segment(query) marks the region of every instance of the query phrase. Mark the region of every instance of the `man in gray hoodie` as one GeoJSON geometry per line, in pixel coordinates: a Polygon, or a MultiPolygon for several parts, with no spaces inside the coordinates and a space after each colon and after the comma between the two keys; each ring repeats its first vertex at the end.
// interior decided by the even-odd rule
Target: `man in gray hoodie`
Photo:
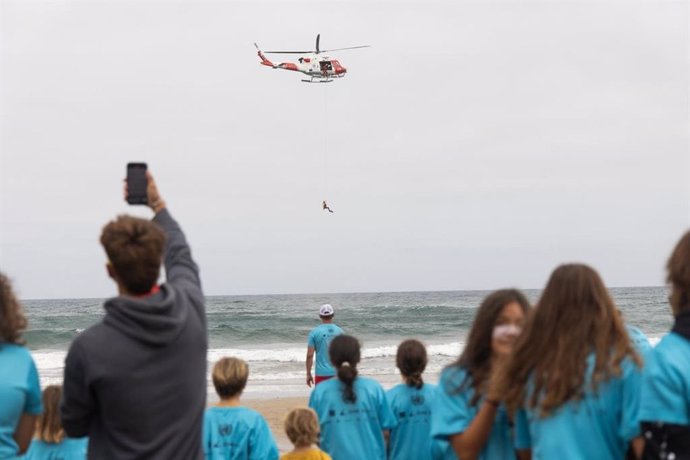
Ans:
{"type": "Polygon", "coordinates": [[[207,335],[204,302],[198,270],[182,231],[167,209],[158,192],[152,177],[148,174],[147,202],[156,215],[152,221],[122,215],[104,227],[101,240],[108,256],[107,271],[118,287],[119,296],[105,301],[106,312],[102,321],[83,332],[72,343],[66,358],[61,416],[66,434],[71,437],[90,436],[88,456],[93,459],[203,459],[201,436],[206,396],[207,335]],[[157,285],[161,262],[165,264],[167,282],[157,285]]]}

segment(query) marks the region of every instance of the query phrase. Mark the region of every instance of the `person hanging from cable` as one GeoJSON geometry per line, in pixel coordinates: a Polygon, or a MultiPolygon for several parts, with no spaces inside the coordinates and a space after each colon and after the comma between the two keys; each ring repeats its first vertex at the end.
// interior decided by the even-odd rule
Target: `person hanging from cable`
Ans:
{"type": "Polygon", "coordinates": [[[330,211],[328,212],[333,213],[333,210],[330,209],[326,201],[324,200],[322,203],[322,209],[325,210],[330,211]]]}

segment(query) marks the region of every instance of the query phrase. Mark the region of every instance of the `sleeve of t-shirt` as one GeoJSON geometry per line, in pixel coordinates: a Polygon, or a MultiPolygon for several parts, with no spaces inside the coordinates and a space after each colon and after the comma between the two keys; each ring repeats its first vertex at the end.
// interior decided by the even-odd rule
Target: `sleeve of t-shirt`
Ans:
{"type": "Polygon", "coordinates": [[[308,337],[308,347],[316,348],[314,333],[313,329],[309,334],[308,337]]]}
{"type": "Polygon", "coordinates": [[[249,460],[279,460],[279,452],[272,434],[268,425],[263,417],[259,415],[250,439],[250,443],[249,460]]]}
{"type": "Polygon", "coordinates": [[[456,385],[462,383],[462,379],[450,379],[449,374],[454,370],[447,370],[442,374],[440,383],[437,387],[431,419],[431,437],[439,439],[445,439],[452,435],[464,432],[471,422],[473,418],[472,410],[468,396],[469,390],[458,391],[456,385]]]}
{"type": "Polygon", "coordinates": [[[640,396],[643,376],[642,369],[629,360],[625,360],[622,365],[623,366],[622,387],[622,405],[621,418],[619,428],[619,436],[627,442],[640,435],[639,413],[640,407],[640,396]]]}
{"type": "Polygon", "coordinates": [[[679,410],[679,408],[687,407],[687,401],[690,401],[690,386],[686,385],[684,376],[687,370],[680,369],[664,354],[665,350],[661,350],[657,347],[648,354],[643,377],[639,418],[640,422],[663,422],[681,425],[690,425],[690,415],[688,410],[679,410]]]}
{"type": "Polygon", "coordinates": [[[24,408],[24,413],[35,415],[40,415],[43,411],[39,378],[35,363],[32,358],[28,358],[31,360],[29,368],[29,372],[27,378],[27,395],[24,408]]]}
{"type": "Polygon", "coordinates": [[[525,409],[521,408],[516,412],[514,424],[514,438],[515,448],[518,450],[522,450],[531,449],[532,446],[529,428],[529,423],[525,409]]]}
{"type": "Polygon", "coordinates": [[[379,394],[378,400],[379,399],[378,415],[381,423],[382,429],[386,430],[394,428],[397,424],[397,420],[390,406],[386,392],[385,392],[381,386],[377,390],[379,394]]]}

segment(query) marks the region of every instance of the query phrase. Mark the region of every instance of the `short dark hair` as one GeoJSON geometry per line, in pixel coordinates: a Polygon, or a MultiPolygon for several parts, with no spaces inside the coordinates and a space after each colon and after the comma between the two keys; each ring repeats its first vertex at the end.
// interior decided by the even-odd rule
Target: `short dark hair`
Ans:
{"type": "Polygon", "coordinates": [[[334,314],[329,314],[331,315],[320,315],[320,319],[325,320],[329,320],[333,318],[334,316],[334,314]]]}
{"type": "Polygon", "coordinates": [[[156,224],[148,220],[125,215],[120,215],[103,228],[100,241],[119,280],[131,294],[145,294],[152,289],[159,277],[166,237],[161,228],[156,224]]]}

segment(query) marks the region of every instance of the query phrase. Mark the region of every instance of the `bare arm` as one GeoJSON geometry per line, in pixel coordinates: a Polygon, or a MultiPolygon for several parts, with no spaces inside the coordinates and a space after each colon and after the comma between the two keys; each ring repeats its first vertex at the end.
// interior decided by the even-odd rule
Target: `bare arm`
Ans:
{"type": "Polygon", "coordinates": [[[523,450],[517,450],[517,455],[519,460],[531,460],[532,456],[531,455],[531,450],[529,449],[525,449],[523,450]]]}
{"type": "Polygon", "coordinates": [[[631,442],[633,452],[636,458],[641,459],[643,455],[644,447],[644,442],[645,444],[644,438],[640,436],[633,439],[631,442]]]}
{"type": "Polygon", "coordinates": [[[469,460],[478,458],[481,451],[484,447],[490,435],[498,407],[495,403],[484,401],[481,406],[477,414],[468,427],[464,432],[453,435],[449,438],[454,451],[458,457],[464,460],[469,460]]]}
{"type": "Polygon", "coordinates": [[[312,347],[308,347],[306,358],[306,370],[307,374],[306,381],[307,386],[311,387],[314,383],[314,380],[311,371],[313,365],[313,361],[314,353],[315,349],[312,347]]]}
{"type": "Polygon", "coordinates": [[[19,454],[24,454],[28,448],[35,431],[36,422],[38,417],[34,415],[23,413],[19,421],[14,434],[13,437],[19,448],[19,454]]]}

